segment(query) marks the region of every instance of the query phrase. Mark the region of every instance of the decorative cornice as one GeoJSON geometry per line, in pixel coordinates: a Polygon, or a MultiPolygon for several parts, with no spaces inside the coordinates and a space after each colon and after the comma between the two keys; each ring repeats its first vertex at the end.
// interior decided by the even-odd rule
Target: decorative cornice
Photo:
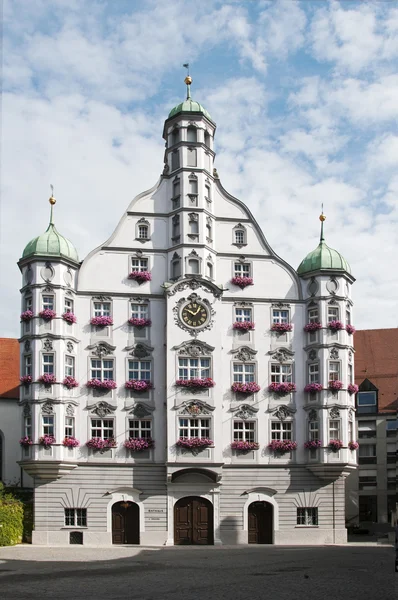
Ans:
{"type": "Polygon", "coordinates": [[[211,414],[216,408],[203,401],[194,399],[190,401],[185,401],[173,407],[173,410],[177,411],[180,414],[185,414],[193,416],[203,414],[211,414]]]}
{"type": "Polygon", "coordinates": [[[115,351],[116,347],[117,346],[112,346],[112,345],[105,341],[99,341],[94,344],[87,346],[87,350],[88,349],[92,351],[91,353],[101,358],[101,357],[110,355],[115,351]]]}
{"type": "Polygon", "coordinates": [[[230,353],[234,355],[234,358],[243,361],[241,362],[245,362],[249,360],[253,360],[258,351],[251,348],[247,346],[242,346],[234,350],[233,348],[230,352],[230,353]]]}
{"type": "Polygon", "coordinates": [[[215,348],[202,341],[196,340],[183,341],[179,346],[174,346],[170,349],[177,351],[179,355],[185,355],[193,357],[202,356],[207,356],[214,351],[215,348]]]}
{"type": "Polygon", "coordinates": [[[105,417],[110,414],[114,413],[114,412],[117,408],[117,404],[113,405],[105,401],[99,401],[95,403],[90,405],[87,405],[87,409],[91,411],[92,413],[96,414],[101,418],[105,417]]]}
{"type": "Polygon", "coordinates": [[[272,359],[274,359],[281,363],[283,363],[289,361],[293,361],[293,358],[295,354],[295,352],[287,348],[281,347],[279,347],[274,350],[272,350],[268,351],[268,353],[272,359]]]}
{"type": "Polygon", "coordinates": [[[138,358],[144,358],[151,355],[154,349],[154,347],[152,347],[142,342],[138,342],[130,346],[126,346],[124,349],[125,351],[129,351],[130,354],[138,358]]]}
{"type": "Polygon", "coordinates": [[[142,418],[150,416],[155,409],[155,408],[151,406],[144,402],[137,402],[130,406],[126,406],[124,410],[129,412],[129,414],[131,414],[138,418],[142,418]]]}
{"type": "Polygon", "coordinates": [[[196,290],[200,288],[206,289],[212,292],[216,298],[220,298],[223,293],[223,289],[219,287],[215,284],[208,280],[203,278],[192,277],[192,278],[180,280],[178,282],[169,284],[165,283],[164,286],[166,295],[169,296],[175,295],[178,292],[183,291],[188,288],[192,290],[196,290]]]}
{"type": "Polygon", "coordinates": [[[290,407],[286,405],[279,405],[278,407],[274,408],[269,408],[268,407],[267,412],[272,413],[272,415],[282,421],[283,421],[288,418],[291,418],[297,411],[298,410],[294,407],[290,407]]]}
{"type": "Polygon", "coordinates": [[[253,418],[259,410],[259,409],[247,404],[242,404],[239,406],[234,408],[230,408],[230,412],[234,413],[234,417],[237,417],[242,419],[245,420],[249,418],[253,418]]]}

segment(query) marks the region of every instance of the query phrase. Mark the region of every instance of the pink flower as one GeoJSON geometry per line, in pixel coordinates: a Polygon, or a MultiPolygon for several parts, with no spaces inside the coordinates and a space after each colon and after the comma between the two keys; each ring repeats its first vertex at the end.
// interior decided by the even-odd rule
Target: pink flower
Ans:
{"type": "Polygon", "coordinates": [[[271,331],[281,334],[288,332],[291,332],[293,328],[292,324],[288,323],[273,323],[271,327],[271,331]]]}
{"type": "Polygon", "coordinates": [[[337,380],[330,380],[328,386],[331,391],[338,391],[342,389],[343,385],[343,384],[341,381],[337,380]]]}
{"type": "Polygon", "coordinates": [[[56,312],[53,310],[49,309],[45,309],[40,312],[39,313],[39,317],[46,321],[50,321],[56,317],[56,312]]]}
{"type": "Polygon", "coordinates": [[[25,375],[21,377],[20,378],[20,382],[25,385],[30,385],[32,382],[32,376],[30,375],[25,375]]]}
{"type": "Polygon", "coordinates": [[[296,391],[296,385],[293,383],[289,383],[284,382],[280,383],[271,383],[269,386],[269,391],[279,395],[280,396],[284,396],[288,394],[296,391]]]}
{"type": "Polygon", "coordinates": [[[24,436],[19,440],[19,444],[24,447],[28,447],[32,445],[33,443],[30,437],[31,436],[24,436]]]}
{"type": "Polygon", "coordinates": [[[273,452],[282,454],[290,452],[297,449],[297,442],[288,440],[273,440],[268,444],[268,448],[273,451],[273,452]]]}
{"type": "Polygon", "coordinates": [[[304,447],[307,449],[317,449],[322,447],[322,441],[320,440],[311,440],[304,443],[304,447]]]}
{"type": "Polygon", "coordinates": [[[353,334],[354,334],[356,330],[355,327],[349,324],[347,324],[345,328],[348,334],[352,335],[353,334]]]}
{"type": "Polygon", "coordinates": [[[329,443],[329,447],[332,452],[338,452],[343,446],[343,442],[340,440],[336,440],[332,439],[329,443]]]}
{"type": "Polygon", "coordinates": [[[149,449],[154,447],[154,441],[150,438],[130,438],[124,442],[124,447],[134,452],[137,452],[149,449]]]}
{"type": "Polygon", "coordinates": [[[175,385],[180,387],[199,388],[210,388],[214,387],[215,383],[211,378],[193,378],[188,380],[182,379],[177,379],[175,385]]]}
{"type": "Polygon", "coordinates": [[[350,395],[356,394],[357,393],[359,389],[358,385],[354,384],[350,384],[347,386],[347,390],[350,395]]]}
{"type": "Polygon", "coordinates": [[[56,443],[56,440],[54,436],[50,435],[45,435],[39,438],[39,444],[45,447],[51,446],[52,445],[56,443]]]}
{"type": "Polygon", "coordinates": [[[20,316],[21,321],[28,322],[34,317],[33,313],[31,310],[27,310],[23,312],[22,312],[20,316]]]}
{"type": "Polygon", "coordinates": [[[348,444],[349,449],[353,451],[358,449],[359,447],[359,443],[356,441],[350,441],[348,444]]]}
{"type": "Polygon", "coordinates": [[[242,441],[233,441],[231,444],[231,449],[233,449],[242,452],[246,452],[252,450],[258,450],[260,445],[256,442],[242,441]]]}
{"type": "Polygon", "coordinates": [[[333,320],[328,323],[328,328],[333,331],[336,332],[336,331],[344,329],[344,326],[342,322],[338,320],[333,320]]]}
{"type": "Polygon", "coordinates": [[[109,390],[117,388],[117,385],[115,381],[111,380],[104,380],[104,381],[97,379],[90,379],[85,385],[89,388],[100,389],[105,389],[109,390]]]}
{"type": "Polygon", "coordinates": [[[78,386],[79,385],[77,381],[74,377],[70,376],[66,376],[63,381],[62,383],[66,388],[71,389],[78,386]]]}
{"type": "Polygon", "coordinates": [[[322,329],[322,324],[318,322],[311,322],[304,326],[304,331],[307,332],[314,332],[318,330],[322,329]]]}
{"type": "Polygon", "coordinates": [[[316,394],[318,392],[322,391],[323,388],[321,384],[317,383],[309,383],[311,384],[307,384],[304,389],[304,392],[312,394],[316,394]]]}
{"type": "Polygon", "coordinates": [[[147,271],[132,271],[128,276],[128,278],[137,281],[137,283],[141,284],[148,281],[151,281],[152,277],[151,273],[147,271]]]}
{"type": "Polygon", "coordinates": [[[45,385],[52,385],[50,384],[56,383],[56,378],[54,374],[44,374],[38,378],[38,381],[44,384],[45,385]]]}
{"type": "Polygon", "coordinates": [[[243,289],[248,286],[253,284],[253,279],[252,277],[242,276],[236,276],[231,279],[231,283],[243,289]]]}
{"type": "Polygon", "coordinates": [[[86,446],[95,450],[103,451],[104,450],[111,448],[115,448],[117,445],[116,441],[112,438],[105,439],[99,438],[92,438],[86,442],[86,446]]]}
{"type": "Polygon", "coordinates": [[[65,437],[62,443],[63,446],[66,447],[72,448],[77,447],[81,444],[80,443],[75,437],[71,436],[69,437],[65,437]]]}
{"type": "Polygon", "coordinates": [[[72,324],[77,322],[77,319],[75,315],[71,312],[66,312],[62,314],[63,321],[64,320],[69,323],[72,324]]]}
{"type": "Polygon", "coordinates": [[[96,316],[98,317],[93,317],[90,322],[91,324],[92,325],[100,327],[110,326],[113,325],[113,320],[111,316],[96,316]]]}
{"type": "Polygon", "coordinates": [[[130,380],[125,383],[125,388],[130,389],[132,389],[138,392],[144,391],[152,389],[153,385],[150,381],[142,380],[136,380],[132,379],[134,380],[130,380]]]}
{"type": "Polygon", "coordinates": [[[199,438],[195,437],[191,438],[186,438],[182,437],[177,440],[176,445],[179,447],[190,449],[201,448],[212,446],[214,442],[209,438],[199,438]]]}
{"type": "Polygon", "coordinates": [[[257,392],[261,389],[259,385],[257,383],[253,382],[244,383],[240,382],[235,382],[231,387],[231,391],[246,394],[252,394],[257,392]]]}
{"type": "Polygon", "coordinates": [[[245,331],[254,330],[255,326],[255,322],[245,321],[241,321],[237,322],[233,322],[233,329],[238,330],[245,331]]]}
{"type": "Polygon", "coordinates": [[[136,327],[144,327],[151,326],[152,323],[150,319],[144,318],[139,318],[133,317],[128,320],[129,324],[136,327]]]}

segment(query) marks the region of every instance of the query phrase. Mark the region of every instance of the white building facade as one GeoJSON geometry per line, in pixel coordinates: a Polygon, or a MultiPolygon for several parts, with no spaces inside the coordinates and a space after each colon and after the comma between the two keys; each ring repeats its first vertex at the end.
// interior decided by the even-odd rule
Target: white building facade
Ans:
{"type": "Polygon", "coordinates": [[[23,276],[21,338],[21,414],[27,443],[22,448],[21,465],[35,480],[35,526],[33,544],[245,544],[249,543],[316,544],[345,542],[344,478],[356,464],[354,419],[352,335],[345,329],[352,319],[351,286],[354,280],[344,259],[323,242],[303,261],[297,272],[273,252],[246,204],[227,194],[213,166],[215,123],[203,107],[191,99],[189,78],[187,100],[172,110],[164,125],[165,167],[159,183],[133,200],[109,240],[79,263],[74,247],[58,233],[51,219],[47,232],[27,245],[19,264],[23,276]],[[315,323],[309,333],[303,327],[315,323]]]}

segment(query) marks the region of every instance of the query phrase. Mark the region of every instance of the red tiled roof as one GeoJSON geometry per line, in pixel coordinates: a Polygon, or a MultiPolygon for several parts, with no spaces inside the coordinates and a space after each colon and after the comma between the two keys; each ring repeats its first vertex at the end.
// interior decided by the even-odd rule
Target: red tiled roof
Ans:
{"type": "Polygon", "coordinates": [[[355,358],[355,382],[359,386],[366,378],[378,388],[378,402],[379,412],[393,412],[398,410],[398,328],[393,329],[357,330],[354,336],[355,358]]]}
{"type": "Polygon", "coordinates": [[[20,375],[20,358],[19,343],[17,339],[7,338],[0,338],[0,398],[14,398],[19,399],[19,387],[20,383],[19,379],[20,375]]]}

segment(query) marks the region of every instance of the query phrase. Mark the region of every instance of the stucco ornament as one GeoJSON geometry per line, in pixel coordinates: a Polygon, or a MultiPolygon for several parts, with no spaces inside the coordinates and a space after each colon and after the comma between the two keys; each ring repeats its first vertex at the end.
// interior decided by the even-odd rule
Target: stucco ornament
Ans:
{"type": "Polygon", "coordinates": [[[188,332],[191,336],[196,337],[200,332],[211,329],[213,325],[213,320],[215,312],[208,299],[202,297],[195,293],[191,293],[187,298],[183,297],[176,304],[173,309],[175,323],[182,329],[188,332]],[[207,318],[203,319],[203,323],[194,327],[189,325],[183,317],[184,310],[188,310],[191,305],[195,305],[198,307],[203,307],[207,314],[207,318]]]}

